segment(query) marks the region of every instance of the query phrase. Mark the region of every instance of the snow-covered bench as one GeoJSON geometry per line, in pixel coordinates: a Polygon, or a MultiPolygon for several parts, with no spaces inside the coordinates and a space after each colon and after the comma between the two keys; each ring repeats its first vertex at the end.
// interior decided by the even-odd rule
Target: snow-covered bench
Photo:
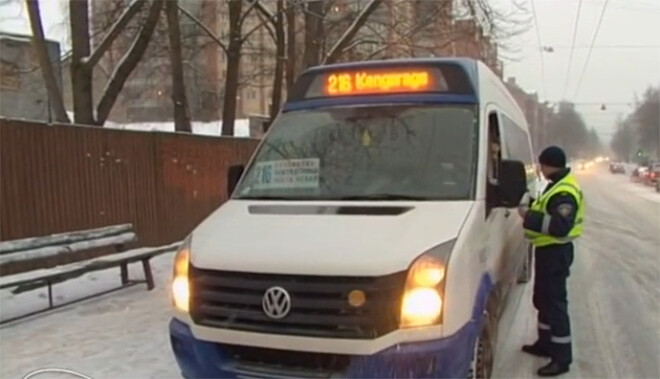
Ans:
{"type": "Polygon", "coordinates": [[[0,276],[0,289],[13,288],[12,293],[16,294],[47,286],[49,306],[44,309],[9,319],[0,321],[2,324],[53,309],[99,296],[140,283],[146,283],[148,290],[152,290],[155,286],[150,264],[150,259],[156,255],[175,250],[179,243],[157,248],[141,248],[128,251],[124,251],[125,246],[137,239],[132,225],[126,224],[94,229],[19,240],[0,242],[0,268],[6,264],[35,261],[35,259],[71,257],[76,253],[87,250],[113,247],[114,253],[95,258],[82,260],[54,267],[0,276]],[[103,270],[114,267],[120,267],[121,286],[64,303],[55,305],[53,301],[52,285],[76,278],[93,271],[103,270]],[[141,262],[144,270],[144,280],[129,280],[127,264],[141,262]]]}

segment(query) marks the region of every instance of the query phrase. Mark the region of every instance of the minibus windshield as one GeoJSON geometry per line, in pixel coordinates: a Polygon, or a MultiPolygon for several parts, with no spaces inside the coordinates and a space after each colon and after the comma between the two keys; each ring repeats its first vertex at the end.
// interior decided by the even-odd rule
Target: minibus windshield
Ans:
{"type": "Polygon", "coordinates": [[[278,117],[234,193],[234,199],[297,200],[462,200],[472,198],[476,169],[476,154],[478,123],[476,105],[400,105],[349,107],[338,107],[286,112],[278,117]]]}

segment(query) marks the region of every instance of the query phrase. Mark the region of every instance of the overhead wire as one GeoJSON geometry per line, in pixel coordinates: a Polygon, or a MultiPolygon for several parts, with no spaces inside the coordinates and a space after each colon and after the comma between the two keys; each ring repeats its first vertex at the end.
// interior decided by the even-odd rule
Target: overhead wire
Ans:
{"type": "Polygon", "coordinates": [[[584,76],[588,67],[589,61],[601,26],[609,1],[610,0],[606,0],[602,8],[596,28],[593,35],[585,62],[581,73],[579,77],[578,82],[575,93],[573,98],[575,99],[579,94],[584,76]]]}
{"type": "Polygon", "coordinates": [[[565,99],[565,97],[568,85],[571,69],[574,52],[574,48],[576,40],[577,35],[577,31],[581,13],[582,1],[583,0],[579,0],[578,5],[577,13],[575,21],[573,28],[573,33],[570,53],[566,76],[565,77],[565,83],[563,92],[562,99],[565,99]]]}
{"type": "Polygon", "coordinates": [[[544,54],[541,39],[538,21],[534,0],[531,0],[531,6],[533,14],[534,23],[536,32],[537,42],[539,44],[539,48],[541,63],[541,92],[543,96],[547,95],[545,92],[545,71],[544,54]]]}

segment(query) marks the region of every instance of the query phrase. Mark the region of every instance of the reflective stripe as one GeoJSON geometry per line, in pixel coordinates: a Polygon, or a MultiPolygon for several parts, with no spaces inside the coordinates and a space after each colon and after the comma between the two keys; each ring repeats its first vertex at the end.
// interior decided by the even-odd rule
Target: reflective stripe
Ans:
{"type": "Polygon", "coordinates": [[[568,336],[561,337],[555,336],[551,336],[551,342],[559,344],[566,344],[571,343],[571,337],[570,335],[568,336]]]}
{"type": "Polygon", "coordinates": [[[543,324],[545,323],[538,322],[538,329],[543,330],[550,330],[550,326],[547,324],[543,324]]]}
{"type": "Polygon", "coordinates": [[[542,222],[541,233],[546,235],[549,234],[549,228],[551,220],[551,216],[547,214],[546,213],[543,217],[542,222]]]}
{"type": "Polygon", "coordinates": [[[576,191],[576,192],[582,196],[582,191],[578,187],[571,183],[564,182],[560,182],[556,187],[556,188],[560,188],[564,186],[571,188],[576,191]]]}

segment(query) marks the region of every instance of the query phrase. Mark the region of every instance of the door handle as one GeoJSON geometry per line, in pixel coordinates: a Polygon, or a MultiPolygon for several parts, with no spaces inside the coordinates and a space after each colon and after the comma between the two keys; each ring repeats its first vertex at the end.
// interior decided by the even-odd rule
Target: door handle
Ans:
{"type": "Polygon", "coordinates": [[[505,218],[508,218],[509,217],[511,213],[510,210],[506,209],[504,214],[505,216],[505,218]]]}

